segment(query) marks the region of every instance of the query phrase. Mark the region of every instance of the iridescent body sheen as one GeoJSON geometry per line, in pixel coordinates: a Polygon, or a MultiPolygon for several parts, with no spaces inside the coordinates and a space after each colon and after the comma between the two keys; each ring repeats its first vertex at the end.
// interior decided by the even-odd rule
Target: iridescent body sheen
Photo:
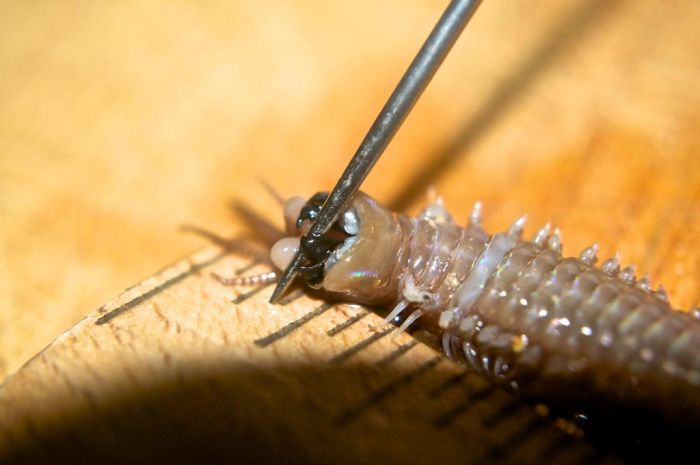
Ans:
{"type": "Polygon", "coordinates": [[[351,301],[393,307],[387,322],[407,313],[402,329],[416,322],[441,337],[445,354],[525,394],[576,405],[619,406],[656,412],[663,417],[692,424],[700,424],[700,317],[672,309],[663,290],[650,291],[648,279],[636,280],[633,266],[621,270],[618,255],[595,267],[597,244],[583,250],[578,258],[562,257],[560,231],[551,232],[548,224],[536,233],[530,241],[521,239],[525,218],[520,218],[506,232],[489,235],[480,225],[480,204],[476,205],[466,228],[457,225],[439,200],[412,218],[390,212],[361,192],[355,196],[341,221],[347,223],[348,239],[334,250],[324,269],[323,289],[351,301]]]}

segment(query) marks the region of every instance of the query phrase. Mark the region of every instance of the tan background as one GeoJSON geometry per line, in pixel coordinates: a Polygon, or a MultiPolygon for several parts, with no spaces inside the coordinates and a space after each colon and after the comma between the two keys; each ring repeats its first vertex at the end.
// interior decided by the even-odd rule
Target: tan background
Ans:
{"type": "MultiPolygon", "coordinates": [[[[390,0],[345,2],[308,1],[136,2],[38,1],[0,2],[0,378],[10,373],[62,331],[126,287],[201,246],[201,240],[176,233],[178,224],[189,221],[226,234],[244,230],[244,221],[231,215],[227,203],[239,199],[273,220],[279,216],[277,206],[258,185],[260,175],[285,195],[329,189],[442,8],[444,2],[390,0]]],[[[700,207],[700,4],[695,1],[580,1],[486,1],[364,188],[382,200],[412,212],[422,202],[423,182],[436,185],[457,217],[463,220],[475,199],[484,200],[487,226],[500,229],[524,211],[536,225],[550,219],[563,229],[566,254],[600,239],[605,255],[617,250],[667,286],[676,306],[686,308],[698,302],[700,207]]]]}

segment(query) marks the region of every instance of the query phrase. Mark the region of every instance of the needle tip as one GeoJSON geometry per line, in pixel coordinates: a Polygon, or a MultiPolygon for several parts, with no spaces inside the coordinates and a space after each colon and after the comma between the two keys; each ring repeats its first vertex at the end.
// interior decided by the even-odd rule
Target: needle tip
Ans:
{"type": "Polygon", "coordinates": [[[304,259],[303,253],[300,248],[294,256],[288,267],[284,271],[271,296],[269,302],[275,304],[281,298],[293,280],[296,275],[298,267],[300,266],[304,259]]]}
{"type": "Polygon", "coordinates": [[[281,280],[276,286],[268,302],[275,305],[285,292],[287,287],[287,283],[283,283],[281,280]]]}

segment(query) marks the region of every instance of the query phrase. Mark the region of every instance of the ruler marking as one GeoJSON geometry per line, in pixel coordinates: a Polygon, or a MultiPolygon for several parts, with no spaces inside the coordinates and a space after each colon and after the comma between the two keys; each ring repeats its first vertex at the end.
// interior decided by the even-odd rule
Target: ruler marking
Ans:
{"type": "Polygon", "coordinates": [[[569,454],[575,454],[578,452],[578,460],[573,463],[580,463],[581,456],[587,456],[590,454],[590,450],[581,450],[581,447],[576,450],[576,446],[580,444],[573,435],[562,433],[541,453],[539,463],[551,463],[556,456],[565,451],[569,454]]]}
{"type": "Polygon", "coordinates": [[[339,324],[327,331],[327,335],[332,337],[338,334],[364,318],[371,313],[367,311],[364,311],[360,313],[349,318],[345,321],[339,324]]]}
{"type": "Polygon", "coordinates": [[[604,463],[610,463],[610,458],[609,454],[601,450],[593,448],[587,453],[581,454],[578,460],[573,463],[582,465],[584,464],[588,465],[604,463]]]}
{"type": "Polygon", "coordinates": [[[442,357],[437,356],[420,365],[414,370],[409,372],[371,393],[363,402],[341,414],[337,419],[337,424],[342,426],[346,425],[365,412],[391,395],[401,387],[414,381],[429,371],[442,361],[442,357]]]}
{"type": "Polygon", "coordinates": [[[483,420],[482,424],[487,427],[491,428],[515,413],[520,410],[527,407],[521,402],[514,399],[511,399],[503,404],[483,420]]]}
{"type": "Polygon", "coordinates": [[[274,332],[266,336],[254,341],[254,344],[260,347],[265,347],[285,337],[308,322],[330,309],[335,304],[325,303],[312,311],[307,313],[298,319],[293,321],[274,332]]]}
{"type": "Polygon", "coordinates": [[[393,326],[383,330],[383,331],[372,334],[371,336],[332,357],[329,361],[329,363],[336,364],[342,363],[356,354],[397,329],[393,326]]]}
{"type": "Polygon", "coordinates": [[[266,283],[240,295],[231,301],[231,302],[235,304],[239,304],[247,300],[260,292],[264,289],[272,285],[274,283],[266,283]]]}
{"type": "Polygon", "coordinates": [[[495,386],[490,385],[469,395],[467,399],[454,407],[445,413],[436,418],[433,422],[434,427],[439,428],[444,428],[450,425],[460,416],[472,407],[478,402],[484,400],[497,391],[495,386]]]}
{"type": "Polygon", "coordinates": [[[230,253],[230,250],[224,250],[213,257],[200,263],[191,265],[188,269],[169,279],[146,292],[138,296],[110,311],[96,320],[94,324],[101,325],[107,323],[125,312],[150,299],[191,275],[209,266],[214,264],[230,253]]]}
{"type": "Polygon", "coordinates": [[[297,289],[278,301],[277,305],[284,306],[289,304],[305,295],[305,293],[303,289],[297,289]]]}
{"type": "Polygon", "coordinates": [[[385,366],[389,364],[396,359],[407,352],[418,344],[418,340],[412,340],[400,346],[376,362],[376,366],[385,366]]]}
{"type": "Polygon", "coordinates": [[[458,385],[467,377],[468,373],[466,370],[464,370],[452,376],[430,391],[428,393],[428,397],[432,398],[436,398],[438,397],[448,390],[458,385]]]}
{"type": "Polygon", "coordinates": [[[497,444],[492,445],[484,455],[476,460],[477,464],[485,464],[501,463],[506,457],[511,456],[516,449],[526,440],[531,438],[545,427],[552,426],[552,423],[543,417],[535,416],[532,420],[526,423],[524,427],[518,430],[513,434],[503,439],[497,444]]]}

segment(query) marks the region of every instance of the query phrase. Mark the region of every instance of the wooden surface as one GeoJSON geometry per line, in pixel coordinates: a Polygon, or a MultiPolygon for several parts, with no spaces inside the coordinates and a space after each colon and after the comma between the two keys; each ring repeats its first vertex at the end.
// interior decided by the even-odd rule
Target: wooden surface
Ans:
{"type": "MultiPolygon", "coordinates": [[[[436,1],[384,2],[150,2],[138,5],[121,2],[5,2],[0,5],[0,291],[0,377],[13,373],[50,341],[124,289],[168,263],[201,247],[201,240],[176,233],[179,223],[196,223],[228,235],[242,236],[251,224],[228,208],[232,200],[281,225],[278,208],[257,182],[260,175],[285,195],[308,194],[331,186],[442,8],[436,1]]],[[[700,6],[697,2],[593,1],[504,2],[486,1],[363,189],[408,213],[420,206],[426,185],[435,184],[457,218],[465,219],[475,199],[484,201],[487,228],[503,228],[523,211],[530,215],[530,230],[550,219],[563,230],[565,253],[573,254],[598,239],[603,255],[621,250],[624,262],[634,262],[668,288],[674,307],[687,308],[698,303],[700,208],[700,79],[700,6]]],[[[223,344],[215,339],[231,323],[221,314],[227,291],[216,290],[217,305],[179,308],[171,320],[188,319],[187,344],[155,321],[152,309],[114,324],[140,327],[144,337],[112,342],[109,350],[76,351],[90,343],[76,337],[86,331],[90,319],[55,341],[49,353],[79,371],[99,365],[99,379],[119,380],[119,365],[109,361],[121,343],[157,372],[162,362],[150,352],[172,354],[186,373],[206,358],[208,365],[247,358],[235,339],[223,344]]],[[[43,356],[30,362],[0,390],[5,419],[13,407],[29,419],[37,406],[60,406],[72,388],[65,387],[52,398],[52,381],[61,378],[43,356]]],[[[314,361],[314,349],[290,343],[272,356],[277,366],[314,361]]],[[[294,320],[278,314],[268,323],[267,307],[252,321],[239,315],[234,322],[251,325],[249,339],[269,325],[294,320]]],[[[101,394],[138,390],[138,379],[100,387],[101,394]]],[[[410,352],[403,363],[419,367],[422,360],[410,352]]]]}
{"type": "Polygon", "coordinates": [[[172,265],[110,302],[63,335],[5,383],[0,398],[0,460],[4,463],[74,463],[77,455],[84,463],[193,463],[205,456],[210,463],[427,463],[439,456],[441,463],[522,463],[538,458],[556,463],[618,463],[613,456],[597,452],[592,445],[565,432],[550,418],[521,403],[406,335],[392,338],[394,327],[383,326],[381,317],[355,305],[332,305],[294,293],[294,300],[281,307],[267,304],[273,286],[232,291],[211,278],[209,273],[244,267],[248,262],[211,248],[172,265]],[[111,318],[107,324],[97,325],[101,318],[111,318]]]}

